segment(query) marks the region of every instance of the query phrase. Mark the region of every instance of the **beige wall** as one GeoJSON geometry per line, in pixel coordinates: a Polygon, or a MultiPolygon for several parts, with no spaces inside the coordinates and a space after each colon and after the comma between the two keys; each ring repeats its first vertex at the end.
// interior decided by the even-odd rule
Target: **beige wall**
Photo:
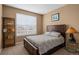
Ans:
{"type": "Polygon", "coordinates": [[[52,23],[52,25],[57,24],[66,24],[73,27],[78,31],[79,31],[79,5],[67,5],[63,7],[56,10],[53,10],[53,11],[49,13],[44,15],[43,18],[43,31],[45,32],[46,31],[46,27],[47,25],[51,25],[52,23]],[[51,21],[51,15],[56,13],[60,13],[60,20],[58,21],[51,21]]]}
{"type": "Polygon", "coordinates": [[[0,3],[0,51],[1,53],[2,45],[2,5],[0,3]]]}
{"type": "Polygon", "coordinates": [[[37,17],[37,33],[40,34],[41,34],[43,30],[42,26],[43,28],[42,24],[43,26],[42,21],[42,15],[30,12],[23,10],[19,9],[6,6],[3,5],[3,17],[7,17],[16,18],[16,13],[20,13],[28,15],[35,16],[37,17]]]}

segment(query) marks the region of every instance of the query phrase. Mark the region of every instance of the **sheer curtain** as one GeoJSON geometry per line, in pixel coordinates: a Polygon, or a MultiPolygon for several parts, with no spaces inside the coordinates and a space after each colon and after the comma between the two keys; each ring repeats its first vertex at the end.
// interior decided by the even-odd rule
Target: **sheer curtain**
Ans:
{"type": "Polygon", "coordinates": [[[37,34],[37,18],[34,16],[26,15],[18,13],[16,15],[16,36],[21,36],[28,35],[37,34]]]}

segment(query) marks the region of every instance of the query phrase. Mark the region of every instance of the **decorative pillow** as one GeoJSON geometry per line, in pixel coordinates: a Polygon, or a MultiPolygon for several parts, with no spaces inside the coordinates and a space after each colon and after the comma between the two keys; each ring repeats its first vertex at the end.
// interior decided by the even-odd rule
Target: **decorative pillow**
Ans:
{"type": "Polygon", "coordinates": [[[50,35],[51,32],[45,32],[45,35],[50,35]]]}
{"type": "Polygon", "coordinates": [[[58,37],[62,34],[61,33],[57,32],[50,32],[49,36],[50,35],[51,36],[58,37]]]}

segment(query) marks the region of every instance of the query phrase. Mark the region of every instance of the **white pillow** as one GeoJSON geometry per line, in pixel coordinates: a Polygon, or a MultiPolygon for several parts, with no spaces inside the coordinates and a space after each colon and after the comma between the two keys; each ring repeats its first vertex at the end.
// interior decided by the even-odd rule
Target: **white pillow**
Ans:
{"type": "Polygon", "coordinates": [[[50,35],[51,36],[58,37],[62,34],[61,33],[57,32],[50,32],[49,36],[50,35]]]}
{"type": "Polygon", "coordinates": [[[45,32],[45,35],[50,35],[51,32],[45,32]]]}

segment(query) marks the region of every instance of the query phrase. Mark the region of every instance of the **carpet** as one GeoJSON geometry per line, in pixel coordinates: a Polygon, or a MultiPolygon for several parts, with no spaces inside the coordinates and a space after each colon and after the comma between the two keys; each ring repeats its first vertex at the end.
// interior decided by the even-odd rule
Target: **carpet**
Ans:
{"type": "MultiPolygon", "coordinates": [[[[16,44],[16,46],[9,47],[2,50],[2,53],[1,51],[0,55],[30,55],[26,49],[24,48],[23,43],[24,42],[19,42],[21,43],[16,44]]],[[[51,54],[53,55],[78,55],[78,53],[71,53],[66,50],[63,48],[62,48],[58,50],[54,53],[51,54]]]]}

